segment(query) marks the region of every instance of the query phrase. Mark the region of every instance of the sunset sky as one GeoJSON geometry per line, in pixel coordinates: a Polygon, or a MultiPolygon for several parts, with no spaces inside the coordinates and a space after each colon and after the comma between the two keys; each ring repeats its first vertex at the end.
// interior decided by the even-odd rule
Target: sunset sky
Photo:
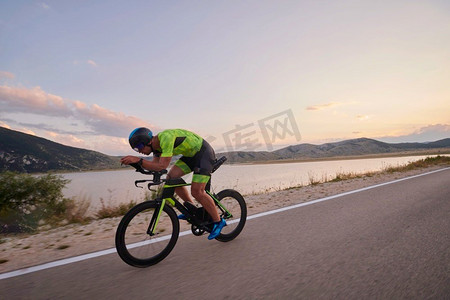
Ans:
{"type": "Polygon", "coordinates": [[[262,150],[300,143],[318,144],[352,138],[365,137],[391,142],[425,142],[450,137],[450,1],[395,1],[146,1],[0,1],[0,126],[36,135],[67,145],[118,155],[131,153],[127,140],[129,132],[136,127],[147,126],[156,132],[170,128],[189,129],[207,138],[216,149],[262,150]],[[269,143],[263,132],[262,123],[279,132],[269,143]]]}

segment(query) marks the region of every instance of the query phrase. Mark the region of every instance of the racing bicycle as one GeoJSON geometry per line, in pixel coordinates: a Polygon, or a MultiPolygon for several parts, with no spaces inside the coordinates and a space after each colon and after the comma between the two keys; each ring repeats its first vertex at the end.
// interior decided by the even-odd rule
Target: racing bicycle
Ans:
{"type": "MultiPolygon", "coordinates": [[[[116,231],[115,243],[117,251],[122,260],[133,267],[148,267],[161,261],[168,256],[173,249],[178,239],[180,232],[180,223],[174,208],[183,214],[190,225],[191,231],[196,237],[211,232],[213,225],[212,219],[203,207],[198,207],[188,202],[182,203],[174,197],[176,187],[188,186],[192,183],[186,183],[182,178],[172,179],[162,178],[167,174],[167,170],[157,171],[144,170],[139,164],[130,164],[140,173],[153,176],[153,179],[135,180],[135,187],[141,187],[147,183],[148,190],[157,191],[151,187],[163,185],[155,199],[143,202],[130,209],[123,217],[116,231]]],[[[247,215],[247,208],[243,196],[234,189],[226,189],[216,193],[211,192],[211,178],[207,184],[205,190],[212,198],[218,210],[220,216],[226,220],[227,224],[216,239],[217,241],[228,242],[234,239],[240,234],[244,227],[247,215]]],[[[226,156],[215,161],[212,173],[217,170],[226,160],[226,156]]]]}

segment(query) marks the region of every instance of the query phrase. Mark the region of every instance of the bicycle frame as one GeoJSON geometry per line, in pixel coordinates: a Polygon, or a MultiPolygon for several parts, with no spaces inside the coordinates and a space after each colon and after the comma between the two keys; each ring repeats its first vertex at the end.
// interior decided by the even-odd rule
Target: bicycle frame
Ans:
{"type": "MultiPolygon", "coordinates": [[[[143,188],[142,184],[148,183],[147,188],[153,191],[152,186],[162,186],[160,191],[154,200],[149,200],[139,204],[130,209],[121,220],[116,232],[115,241],[117,252],[122,260],[133,267],[148,267],[161,261],[172,251],[178,239],[180,232],[180,224],[175,209],[184,214],[187,221],[191,226],[192,233],[196,236],[200,236],[207,232],[211,232],[214,224],[212,218],[203,207],[194,205],[189,202],[184,202],[180,199],[175,197],[175,189],[193,185],[185,182],[182,178],[174,179],[160,178],[167,173],[167,170],[153,171],[144,169],[137,163],[131,165],[139,172],[146,175],[153,175],[151,180],[135,180],[135,186],[143,188]],[[151,246],[144,249],[138,249],[146,246],[151,246]],[[158,233],[162,236],[157,237],[158,233]]],[[[224,189],[216,194],[211,191],[211,179],[205,185],[205,191],[213,200],[221,218],[232,224],[237,223],[237,225],[228,227],[226,231],[219,234],[215,239],[221,242],[228,242],[236,238],[244,227],[247,215],[246,202],[240,193],[232,189],[224,189]],[[230,213],[236,211],[234,216],[230,213]]],[[[214,162],[211,174],[225,162],[227,158],[223,157],[214,162]]]]}
{"type": "MultiPolygon", "coordinates": [[[[196,226],[203,226],[206,224],[202,224],[181,202],[174,198],[175,189],[181,187],[187,186],[191,186],[191,183],[186,183],[183,179],[179,178],[166,181],[164,184],[161,197],[154,200],[160,205],[157,208],[157,213],[152,215],[152,219],[147,230],[147,234],[153,236],[159,221],[160,216],[166,204],[168,204],[172,207],[174,207],[182,213],[189,218],[190,223],[196,226]]],[[[222,213],[226,213],[228,219],[233,216],[222,204],[217,198],[215,194],[211,193],[210,188],[210,180],[207,185],[205,190],[209,196],[210,196],[219,208],[222,213]]]]}

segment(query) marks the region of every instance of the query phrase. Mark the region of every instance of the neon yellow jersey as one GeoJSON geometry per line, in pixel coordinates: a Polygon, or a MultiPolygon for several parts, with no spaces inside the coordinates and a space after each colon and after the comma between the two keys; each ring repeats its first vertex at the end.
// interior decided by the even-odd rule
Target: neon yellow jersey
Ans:
{"type": "Polygon", "coordinates": [[[187,130],[181,129],[169,129],[161,132],[157,134],[159,141],[161,150],[154,154],[158,156],[165,157],[171,157],[175,155],[182,155],[188,157],[192,157],[201,149],[203,141],[201,137],[194,133],[187,130]]]}

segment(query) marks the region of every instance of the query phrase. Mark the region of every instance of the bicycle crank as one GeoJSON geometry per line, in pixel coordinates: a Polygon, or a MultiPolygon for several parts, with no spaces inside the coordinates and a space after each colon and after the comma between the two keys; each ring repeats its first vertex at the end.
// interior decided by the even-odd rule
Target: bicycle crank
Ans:
{"type": "Polygon", "coordinates": [[[205,231],[206,230],[196,225],[192,224],[191,229],[192,233],[197,236],[202,236],[205,231]]]}

